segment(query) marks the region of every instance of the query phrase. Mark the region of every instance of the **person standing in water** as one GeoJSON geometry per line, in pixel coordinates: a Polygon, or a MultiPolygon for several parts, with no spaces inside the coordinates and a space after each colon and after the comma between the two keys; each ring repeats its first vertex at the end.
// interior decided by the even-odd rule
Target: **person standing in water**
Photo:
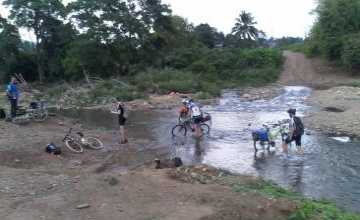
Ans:
{"type": "Polygon", "coordinates": [[[291,108],[286,112],[288,113],[290,118],[289,125],[289,134],[282,144],[284,158],[288,156],[288,144],[290,144],[294,140],[299,154],[302,158],[303,156],[303,151],[301,141],[302,136],[304,133],[304,126],[300,118],[296,116],[296,109],[291,108]]]}
{"type": "Polygon", "coordinates": [[[118,116],[118,122],[120,129],[120,144],[124,144],[128,143],[128,140],[126,136],[125,123],[125,122],[127,118],[126,107],[124,103],[119,100],[121,99],[117,98],[116,99],[115,104],[116,102],[115,108],[116,106],[115,110],[112,110],[111,113],[119,115],[118,116]]]}

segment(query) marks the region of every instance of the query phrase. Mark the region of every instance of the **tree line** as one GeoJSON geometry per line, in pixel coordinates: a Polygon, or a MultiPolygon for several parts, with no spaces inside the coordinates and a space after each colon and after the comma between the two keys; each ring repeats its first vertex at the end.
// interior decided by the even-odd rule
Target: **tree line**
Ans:
{"type": "Polygon", "coordinates": [[[339,60],[350,68],[354,68],[360,64],[359,30],[360,20],[360,2],[356,0],[318,0],[318,6],[314,11],[317,15],[317,19],[313,26],[307,39],[285,37],[278,39],[266,39],[266,33],[256,28],[256,18],[242,10],[234,21],[232,32],[226,35],[207,24],[194,25],[183,17],[173,15],[170,7],[159,0],[77,0],[65,5],[59,0],[4,0],[3,3],[10,11],[8,18],[0,17],[0,80],[8,80],[9,75],[16,72],[23,74],[26,80],[45,82],[57,80],[77,80],[83,78],[85,72],[92,75],[106,78],[113,77],[133,77],[137,74],[150,68],[160,69],[171,68],[189,71],[198,76],[206,76],[204,78],[232,80],[236,78],[242,79],[245,72],[251,68],[259,71],[244,78],[258,80],[267,70],[258,70],[270,61],[274,62],[265,68],[280,68],[282,64],[281,53],[268,51],[278,48],[283,49],[295,45],[301,45],[309,55],[322,55],[330,59],[339,60]],[[23,41],[19,35],[19,28],[31,30],[34,34],[33,41],[23,41]]]}
{"type": "Polygon", "coordinates": [[[349,67],[350,70],[356,70],[360,64],[360,0],[317,0],[317,7],[313,12],[318,16],[312,28],[309,36],[304,45],[305,52],[312,56],[316,56],[320,55],[332,60],[338,61],[349,67]]]}
{"type": "Polygon", "coordinates": [[[132,76],[138,72],[150,67],[155,68],[171,67],[176,68],[186,68],[199,61],[195,51],[199,51],[199,55],[217,48],[239,48],[246,49],[250,48],[269,47],[269,42],[265,38],[265,33],[256,28],[256,23],[251,14],[242,11],[236,19],[232,33],[225,35],[206,23],[195,26],[183,17],[173,15],[169,5],[162,4],[160,0],[108,0],[104,1],[88,0],[77,0],[65,5],[59,0],[4,0],[3,3],[10,11],[8,18],[0,17],[0,79],[5,80],[11,74],[15,72],[23,74],[26,80],[45,82],[57,80],[75,80],[83,77],[84,72],[101,77],[113,77],[132,76]],[[23,41],[19,35],[19,28],[30,30],[34,33],[33,41],[23,41]],[[189,57],[185,54],[191,54],[195,57],[189,57]]]}

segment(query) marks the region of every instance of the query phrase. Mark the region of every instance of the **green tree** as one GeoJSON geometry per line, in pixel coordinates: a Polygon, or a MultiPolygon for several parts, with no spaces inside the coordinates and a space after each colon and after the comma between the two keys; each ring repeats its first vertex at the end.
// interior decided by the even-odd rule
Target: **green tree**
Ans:
{"type": "Polygon", "coordinates": [[[65,69],[63,61],[65,59],[67,51],[70,49],[70,46],[78,34],[71,24],[64,24],[57,20],[47,20],[52,22],[52,25],[48,25],[52,28],[49,28],[47,35],[43,42],[44,57],[45,69],[46,77],[52,80],[59,78],[64,77],[65,73],[65,69]]]}
{"type": "Polygon", "coordinates": [[[25,28],[34,32],[35,36],[37,61],[39,78],[40,82],[42,82],[44,77],[44,54],[43,43],[49,31],[49,24],[51,27],[53,23],[50,21],[57,20],[64,20],[65,13],[64,6],[60,0],[30,0],[26,1],[22,0],[4,0],[3,5],[10,6],[10,12],[9,19],[14,21],[16,25],[20,28],[25,28]]]}
{"type": "Polygon", "coordinates": [[[310,32],[308,42],[307,44],[309,52],[313,54],[320,54],[331,59],[340,60],[344,48],[348,48],[345,44],[355,42],[349,39],[352,35],[360,32],[360,1],[356,0],[319,0],[318,5],[314,12],[317,16],[317,19],[310,32]]]}
{"type": "Polygon", "coordinates": [[[217,34],[217,30],[209,25],[207,24],[201,24],[195,27],[195,31],[198,37],[198,41],[209,48],[214,48],[215,41],[218,36],[217,34]]]}
{"type": "Polygon", "coordinates": [[[252,17],[251,13],[247,13],[244,11],[242,11],[239,15],[239,16],[236,20],[235,26],[233,28],[231,33],[235,35],[237,39],[241,39],[243,40],[245,39],[250,40],[254,40],[258,38],[260,31],[254,26],[258,23],[254,21],[254,17],[252,17]]]}
{"type": "Polygon", "coordinates": [[[71,50],[68,54],[66,60],[67,69],[73,71],[71,74],[82,72],[82,66],[89,72],[102,75],[122,75],[126,73],[129,68],[130,64],[134,62],[136,51],[141,46],[141,42],[147,37],[148,31],[144,23],[139,20],[140,16],[140,12],[136,11],[135,2],[132,0],[127,1],[119,0],[95,1],[97,0],[78,0],[67,5],[67,9],[70,15],[71,23],[75,25],[81,33],[73,44],[71,50]],[[98,57],[101,53],[102,57],[94,66],[93,59],[83,60],[83,54],[93,57],[98,57]],[[80,48],[85,45],[89,48],[80,48]],[[78,63],[73,61],[79,60],[78,63]]]}
{"type": "Polygon", "coordinates": [[[18,60],[20,43],[21,43],[19,34],[18,29],[14,26],[8,23],[8,21],[0,16],[0,79],[5,79],[9,73],[10,69],[10,65],[11,66],[18,60]]]}

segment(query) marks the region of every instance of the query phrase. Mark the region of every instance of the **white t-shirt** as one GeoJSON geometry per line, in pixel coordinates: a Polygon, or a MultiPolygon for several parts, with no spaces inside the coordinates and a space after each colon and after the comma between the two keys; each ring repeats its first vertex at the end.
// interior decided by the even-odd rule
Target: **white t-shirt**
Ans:
{"type": "Polygon", "coordinates": [[[295,125],[294,118],[290,118],[289,127],[289,129],[294,128],[295,128],[295,125]]]}
{"type": "Polygon", "coordinates": [[[192,113],[192,116],[195,117],[200,117],[201,115],[201,111],[198,105],[192,104],[194,105],[190,105],[190,109],[192,113]]]}

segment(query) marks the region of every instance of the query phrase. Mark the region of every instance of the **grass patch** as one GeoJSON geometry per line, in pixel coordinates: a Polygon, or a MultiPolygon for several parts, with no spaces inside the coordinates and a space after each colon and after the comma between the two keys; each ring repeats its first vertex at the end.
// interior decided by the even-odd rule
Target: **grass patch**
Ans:
{"type": "Polygon", "coordinates": [[[264,182],[253,182],[242,185],[239,185],[235,186],[235,191],[238,192],[243,192],[252,191],[254,190],[262,192],[269,196],[276,197],[289,197],[294,194],[289,191],[285,189],[274,184],[272,184],[264,182]]]}
{"type": "Polygon", "coordinates": [[[117,178],[112,176],[111,178],[110,176],[110,178],[106,180],[109,184],[111,186],[117,185],[119,182],[117,178]]]}
{"type": "Polygon", "coordinates": [[[66,92],[68,89],[61,85],[55,85],[51,86],[44,88],[43,93],[44,93],[48,96],[54,98],[60,98],[64,92],[66,92]]]}
{"type": "Polygon", "coordinates": [[[292,202],[296,203],[296,209],[289,215],[289,219],[294,220],[320,219],[329,220],[360,220],[360,216],[337,207],[333,204],[329,202],[325,201],[318,201],[305,198],[295,192],[290,191],[271,183],[263,182],[253,182],[235,186],[235,192],[242,192],[257,191],[265,194],[268,196],[280,198],[285,198],[292,202]]]}
{"type": "Polygon", "coordinates": [[[358,87],[360,87],[360,81],[355,81],[347,83],[346,87],[347,86],[358,87]]]}
{"type": "Polygon", "coordinates": [[[320,219],[333,220],[360,220],[360,216],[353,213],[351,213],[339,208],[329,202],[323,201],[314,201],[309,199],[305,199],[303,198],[297,201],[297,208],[294,212],[290,214],[289,219],[294,220],[320,219]]]}

